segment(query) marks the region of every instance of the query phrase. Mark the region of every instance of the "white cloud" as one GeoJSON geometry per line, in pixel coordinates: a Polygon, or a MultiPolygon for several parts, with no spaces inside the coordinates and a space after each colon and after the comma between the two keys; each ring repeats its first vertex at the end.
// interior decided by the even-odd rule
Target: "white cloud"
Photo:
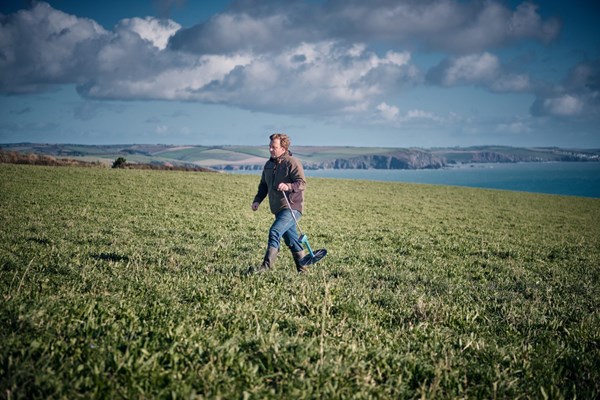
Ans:
{"type": "Polygon", "coordinates": [[[113,71],[105,71],[106,79],[96,79],[79,88],[80,93],[88,97],[103,99],[112,98],[130,100],[147,100],[156,99],[165,100],[206,101],[210,102],[211,98],[200,98],[199,91],[204,87],[222,79],[235,68],[246,65],[251,62],[252,58],[244,55],[226,56],[215,55],[211,56],[191,57],[179,54],[175,54],[168,56],[164,54],[152,53],[141,59],[130,60],[131,53],[123,52],[117,56],[113,53],[111,62],[105,65],[125,65],[116,75],[113,71]],[[144,62],[154,56],[154,65],[144,62]],[[127,69],[138,73],[127,73],[127,69]],[[149,64],[154,68],[148,68],[149,64]]]}
{"type": "Polygon", "coordinates": [[[182,26],[171,20],[160,20],[152,17],[140,18],[135,18],[125,19],[119,22],[116,30],[125,29],[137,33],[141,38],[150,42],[156,47],[161,50],[165,49],[169,40],[182,26]]]}
{"type": "Polygon", "coordinates": [[[201,54],[220,54],[236,52],[254,52],[279,51],[288,46],[295,46],[304,41],[320,41],[326,39],[321,29],[314,25],[314,13],[302,18],[303,12],[298,9],[309,7],[297,2],[275,2],[271,4],[265,3],[260,5],[255,2],[238,2],[236,8],[224,13],[217,14],[207,21],[187,29],[183,29],[176,33],[170,42],[170,48],[201,54]]]}
{"type": "Polygon", "coordinates": [[[448,87],[462,85],[473,85],[485,87],[492,91],[499,92],[520,92],[531,90],[530,80],[528,74],[518,74],[507,72],[496,55],[486,52],[479,54],[474,54],[446,59],[428,72],[427,78],[430,83],[436,84],[448,87]]]}
{"type": "Polygon", "coordinates": [[[88,57],[96,51],[99,42],[108,37],[108,32],[95,22],[88,19],[75,17],[54,9],[45,3],[36,3],[31,10],[24,10],[6,17],[0,23],[0,91],[11,93],[36,92],[44,89],[49,85],[74,82],[81,78],[88,66],[88,57]]]}
{"type": "Polygon", "coordinates": [[[531,2],[527,1],[517,6],[516,10],[511,14],[508,20],[508,36],[515,38],[531,38],[540,40],[544,42],[550,42],[556,38],[561,28],[561,22],[555,18],[550,19],[544,22],[538,12],[539,6],[531,2]]]}
{"type": "Polygon", "coordinates": [[[388,105],[387,103],[383,102],[376,107],[376,109],[384,120],[392,121],[397,119],[398,116],[400,111],[399,111],[398,107],[388,105]]]}
{"type": "Polygon", "coordinates": [[[336,42],[304,43],[281,53],[216,55],[195,56],[191,54],[133,46],[137,39],[122,35],[103,48],[98,54],[98,73],[106,79],[93,79],[80,87],[80,92],[88,97],[99,98],[181,100],[231,104],[245,109],[293,113],[326,113],[363,110],[379,96],[395,90],[420,78],[418,69],[410,63],[410,53],[388,52],[383,58],[357,46],[344,46],[336,42]]]}
{"type": "Polygon", "coordinates": [[[319,43],[306,43],[279,54],[257,54],[248,65],[236,67],[220,80],[213,82],[196,93],[197,99],[208,99],[215,102],[224,102],[251,109],[285,110],[290,113],[327,113],[363,109],[365,105],[385,93],[413,81],[418,75],[414,66],[409,63],[409,54],[388,53],[384,58],[368,51],[358,52],[356,47],[344,46],[334,42],[321,42],[319,43]]]}
{"type": "MultiPolygon", "coordinates": [[[[193,101],[233,105],[244,109],[292,114],[310,114],[327,115],[345,113],[364,115],[374,110],[380,120],[400,122],[449,120],[416,108],[403,114],[398,108],[383,101],[408,86],[422,82],[423,78],[409,51],[389,51],[384,54],[372,52],[367,44],[374,40],[384,40],[402,44],[414,41],[427,47],[459,53],[444,60],[427,74],[428,82],[442,86],[475,85],[497,92],[522,92],[534,89],[528,74],[509,70],[495,54],[481,50],[525,39],[552,41],[560,31],[560,25],[556,20],[542,18],[536,5],[526,2],[513,9],[495,0],[484,1],[432,0],[412,2],[333,0],[324,5],[310,2],[235,2],[226,12],[216,15],[204,24],[185,29],[174,21],[147,17],[121,20],[113,31],[106,31],[94,21],[66,14],[44,3],[37,3],[30,9],[3,17],[0,23],[0,93],[18,93],[42,91],[52,85],[75,84],[83,97],[95,99],[152,99],[193,101]]],[[[540,95],[532,108],[532,114],[569,117],[600,114],[599,69],[597,61],[578,65],[561,86],[540,95]]],[[[93,110],[81,108],[80,116],[92,115],[93,110]]]]}
{"type": "Polygon", "coordinates": [[[406,115],[405,114],[404,120],[423,120],[440,121],[441,119],[433,113],[418,109],[413,109],[415,110],[409,110],[406,115]]]}
{"type": "MultiPolygon", "coordinates": [[[[121,21],[112,32],[108,32],[92,21],[67,15],[42,2],[31,9],[9,16],[10,23],[2,25],[2,37],[6,45],[2,52],[16,56],[3,57],[0,66],[0,86],[5,93],[43,89],[38,83],[56,84],[75,83],[80,94],[87,98],[137,100],[153,99],[193,101],[228,104],[247,109],[297,114],[308,113],[325,114],[366,110],[373,103],[378,104],[381,97],[420,80],[420,71],[412,64],[410,52],[389,51],[381,57],[362,44],[347,44],[336,41],[304,42],[270,52],[244,51],[222,54],[196,54],[165,47],[167,41],[180,27],[172,21],[134,18],[121,21]],[[8,33],[12,34],[13,39],[6,39],[8,33]],[[28,35],[17,36],[26,30],[28,35]]],[[[260,39],[262,29],[248,18],[246,28],[238,33],[260,39]]],[[[284,19],[272,16],[270,25],[284,24],[284,19]]]]}
{"type": "Polygon", "coordinates": [[[499,74],[500,68],[500,62],[497,57],[489,53],[482,53],[484,54],[471,55],[455,58],[447,64],[442,72],[441,79],[441,84],[445,86],[453,86],[458,84],[487,82],[492,80],[499,74]]]}
{"type": "Polygon", "coordinates": [[[560,97],[554,98],[544,99],[544,108],[551,114],[558,116],[574,116],[580,114],[583,108],[583,102],[579,99],[571,95],[567,94],[560,97]]]}
{"type": "Polygon", "coordinates": [[[409,52],[405,52],[399,53],[392,51],[388,51],[386,54],[386,60],[387,60],[392,64],[399,65],[397,66],[402,66],[406,65],[410,62],[411,58],[411,56],[409,52]]]}
{"type": "Polygon", "coordinates": [[[375,107],[374,112],[373,121],[379,125],[386,125],[397,128],[409,124],[436,123],[434,124],[443,123],[448,124],[455,123],[458,118],[456,115],[451,115],[447,118],[443,118],[432,112],[419,109],[412,109],[402,114],[397,106],[391,105],[385,102],[382,102],[375,107]]]}

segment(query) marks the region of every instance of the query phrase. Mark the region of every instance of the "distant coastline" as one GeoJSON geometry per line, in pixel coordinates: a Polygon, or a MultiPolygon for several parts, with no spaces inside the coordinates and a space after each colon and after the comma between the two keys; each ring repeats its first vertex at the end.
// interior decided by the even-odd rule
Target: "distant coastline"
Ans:
{"type": "MultiPolygon", "coordinates": [[[[436,148],[427,149],[417,148],[384,148],[333,146],[294,146],[292,150],[294,155],[301,160],[307,170],[332,169],[351,169],[412,170],[449,168],[459,166],[495,163],[546,162],[600,162],[600,149],[570,149],[554,147],[535,147],[529,148],[502,146],[483,146],[436,148]]],[[[80,161],[110,165],[118,158],[125,158],[130,165],[145,164],[155,166],[200,167],[223,171],[250,170],[260,170],[269,156],[266,146],[189,146],[156,144],[98,145],[25,143],[0,144],[0,149],[6,152],[13,152],[67,158],[80,161]]]]}

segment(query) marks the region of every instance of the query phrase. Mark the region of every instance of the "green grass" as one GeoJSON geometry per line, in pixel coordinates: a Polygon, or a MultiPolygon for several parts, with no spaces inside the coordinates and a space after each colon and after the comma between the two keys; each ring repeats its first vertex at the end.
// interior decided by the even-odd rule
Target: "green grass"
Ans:
{"type": "Polygon", "coordinates": [[[600,200],[450,187],[310,178],[306,195],[306,211],[301,223],[314,248],[326,247],[330,254],[307,274],[296,274],[289,251],[283,250],[274,272],[248,277],[242,272],[261,261],[271,218],[266,203],[254,214],[249,208],[258,183],[258,176],[152,171],[0,165],[0,394],[2,398],[564,398],[592,399],[600,396],[600,200]]]}

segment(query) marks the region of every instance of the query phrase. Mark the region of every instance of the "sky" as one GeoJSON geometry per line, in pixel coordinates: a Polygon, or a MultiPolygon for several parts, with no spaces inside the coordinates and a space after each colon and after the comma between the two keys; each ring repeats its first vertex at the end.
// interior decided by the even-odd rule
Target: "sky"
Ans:
{"type": "Polygon", "coordinates": [[[39,143],[216,145],[265,145],[271,132],[287,132],[293,144],[315,146],[438,147],[488,145],[600,148],[600,2],[593,0],[502,1],[498,0],[238,0],[225,1],[145,0],[88,2],[79,0],[29,1],[3,0],[0,6],[0,143],[34,142],[39,143]]]}

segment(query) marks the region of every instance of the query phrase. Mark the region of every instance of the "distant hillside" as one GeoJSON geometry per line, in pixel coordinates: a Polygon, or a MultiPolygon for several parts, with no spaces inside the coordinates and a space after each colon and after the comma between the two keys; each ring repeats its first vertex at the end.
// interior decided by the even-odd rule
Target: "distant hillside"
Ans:
{"type": "MultiPolygon", "coordinates": [[[[478,163],[493,163],[579,161],[600,161],[600,149],[565,149],[553,147],[543,148],[523,148],[499,146],[489,146],[423,149],[415,148],[391,148],[324,146],[293,146],[292,153],[299,158],[307,169],[435,169],[459,164],[478,163]]],[[[17,143],[0,145],[3,150],[70,158],[83,161],[110,164],[118,157],[126,158],[127,162],[147,164],[206,167],[217,170],[261,169],[270,155],[266,146],[189,146],[133,144],[129,145],[92,145],[17,143]]]]}

